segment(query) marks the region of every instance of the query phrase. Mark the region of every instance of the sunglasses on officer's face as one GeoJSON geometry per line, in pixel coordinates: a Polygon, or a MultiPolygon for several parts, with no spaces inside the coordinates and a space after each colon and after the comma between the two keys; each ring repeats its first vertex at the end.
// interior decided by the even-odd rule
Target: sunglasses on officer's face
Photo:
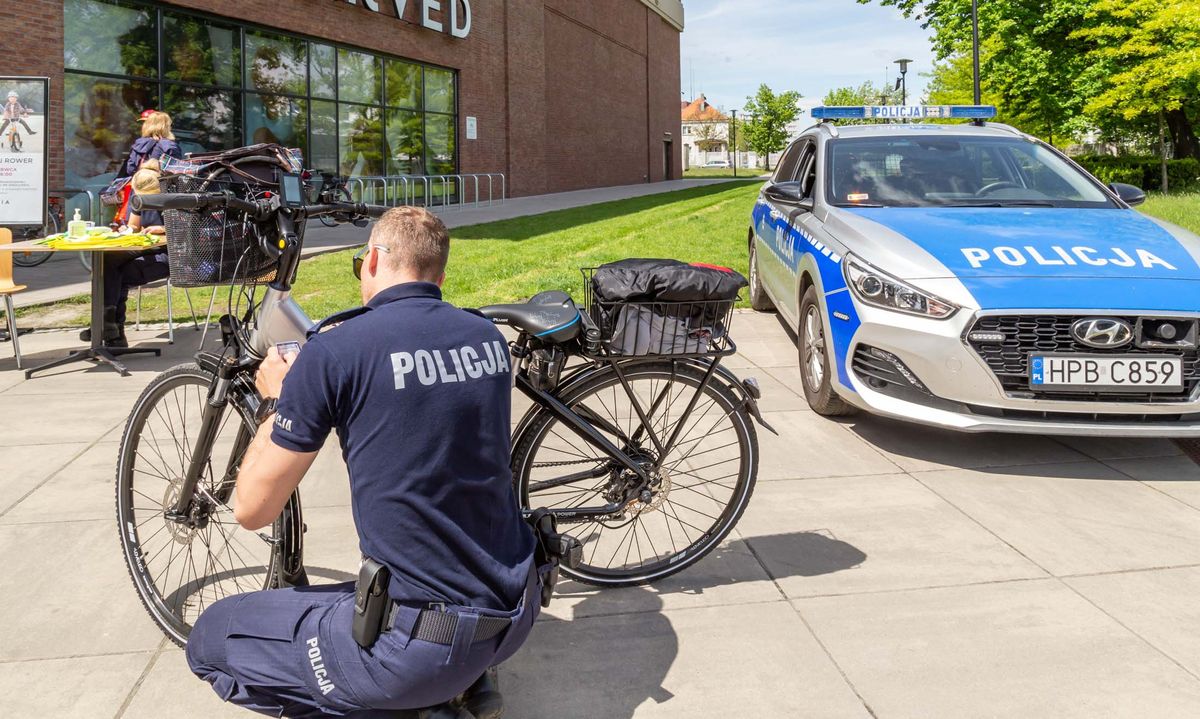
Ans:
{"type": "Polygon", "coordinates": [[[387,253],[390,252],[389,248],[377,245],[372,245],[369,243],[355,253],[352,259],[353,263],[353,272],[356,279],[361,279],[361,273],[364,262],[372,247],[381,252],[387,253]]]}

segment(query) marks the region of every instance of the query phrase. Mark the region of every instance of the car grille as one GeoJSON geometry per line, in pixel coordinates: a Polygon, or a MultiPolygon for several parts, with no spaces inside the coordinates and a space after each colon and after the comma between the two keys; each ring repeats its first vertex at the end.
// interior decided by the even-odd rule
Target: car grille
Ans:
{"type": "MultiPolygon", "coordinates": [[[[1095,401],[1129,403],[1176,403],[1190,399],[1200,382],[1200,349],[1141,348],[1131,345],[1114,349],[1097,349],[1078,343],[1071,334],[1071,326],[1083,315],[998,315],[979,317],[967,333],[968,343],[996,375],[1004,389],[1010,396],[1077,401],[1095,401]],[[1183,357],[1184,388],[1182,392],[1162,393],[1051,391],[1032,391],[1029,385],[1029,359],[1030,353],[1047,353],[1105,355],[1172,355],[1183,357]],[[1001,332],[1005,338],[1002,342],[982,342],[969,340],[971,332],[1001,332]]],[[[1136,325],[1138,317],[1124,315],[1124,320],[1136,325]]]]}

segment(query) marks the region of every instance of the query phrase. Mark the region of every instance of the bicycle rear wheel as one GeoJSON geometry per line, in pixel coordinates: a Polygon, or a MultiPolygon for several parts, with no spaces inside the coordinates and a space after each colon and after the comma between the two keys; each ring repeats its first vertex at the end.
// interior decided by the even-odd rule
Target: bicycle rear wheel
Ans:
{"type": "MultiPolygon", "coordinates": [[[[35,267],[49,260],[51,253],[47,252],[12,252],[14,264],[21,267],[35,267]]],[[[47,216],[47,221],[41,232],[41,237],[45,237],[56,234],[60,231],[57,217],[52,206],[47,216]]]]}
{"type": "Polygon", "coordinates": [[[192,362],[174,367],[155,378],[138,399],[127,422],[120,446],[116,479],[116,505],[120,539],[130,576],[148,613],[170,639],[182,647],[196,619],[206,606],[227,595],[275,587],[284,525],[292,504],[274,524],[258,533],[242,529],[232,515],[233,492],[238,466],[257,428],[248,409],[233,402],[227,406],[206,467],[196,488],[195,510],[185,523],[167,518],[164,510],[175,503],[200,425],[201,415],[214,376],[192,362]]]}
{"type": "MultiPolygon", "coordinates": [[[[758,449],[755,430],[737,394],[722,382],[711,381],[700,394],[691,413],[686,409],[703,381],[704,370],[691,362],[666,360],[622,365],[625,377],[661,444],[665,444],[676,427],[681,429],[675,444],[660,459],[658,447],[645,432],[637,433],[642,422],[616,372],[608,368],[571,387],[559,399],[586,418],[610,440],[645,467],[653,480],[648,496],[630,501],[613,517],[584,520],[561,518],[562,529],[584,543],[583,563],[574,569],[562,568],[563,573],[586,583],[604,586],[622,586],[655,581],[684,570],[713,550],[732,530],[749,501],[756,478],[758,449]]],[[[515,444],[512,467],[517,494],[522,507],[560,509],[604,506],[623,499],[636,476],[571,431],[544,408],[532,418],[515,444]]]]}

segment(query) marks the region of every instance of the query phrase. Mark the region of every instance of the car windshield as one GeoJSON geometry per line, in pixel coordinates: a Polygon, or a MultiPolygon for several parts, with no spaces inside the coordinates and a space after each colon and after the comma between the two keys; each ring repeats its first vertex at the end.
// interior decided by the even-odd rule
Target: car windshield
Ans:
{"type": "Polygon", "coordinates": [[[1095,183],[1048,148],[1023,138],[891,136],[837,139],[828,142],[827,202],[838,207],[936,207],[1117,207],[1095,183]]]}

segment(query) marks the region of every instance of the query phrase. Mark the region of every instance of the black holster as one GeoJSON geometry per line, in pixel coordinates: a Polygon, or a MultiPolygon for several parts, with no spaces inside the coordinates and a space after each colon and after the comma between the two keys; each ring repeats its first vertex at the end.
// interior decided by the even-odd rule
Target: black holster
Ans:
{"type": "Polygon", "coordinates": [[[541,579],[541,603],[544,608],[549,606],[558,577],[560,564],[565,564],[569,569],[578,566],[582,559],[582,545],[575,537],[558,533],[556,518],[548,509],[542,508],[533,511],[526,519],[532,528],[536,539],[535,560],[541,579]]]}
{"type": "Polygon", "coordinates": [[[382,631],[391,603],[388,591],[390,572],[386,566],[368,557],[364,556],[356,584],[352,635],[355,641],[365,649],[373,645],[382,631]]]}

